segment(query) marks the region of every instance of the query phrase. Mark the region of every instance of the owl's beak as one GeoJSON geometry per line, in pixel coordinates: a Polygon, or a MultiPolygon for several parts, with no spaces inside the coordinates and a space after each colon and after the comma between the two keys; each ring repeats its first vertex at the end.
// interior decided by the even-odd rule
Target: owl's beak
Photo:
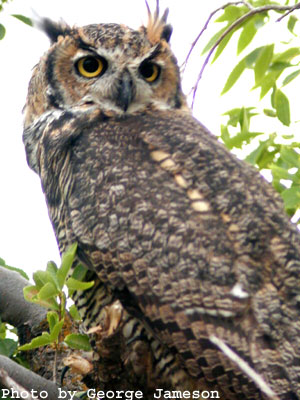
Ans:
{"type": "Polygon", "coordinates": [[[128,71],[125,71],[122,76],[119,83],[118,91],[117,96],[117,100],[116,102],[118,106],[126,112],[133,98],[133,84],[132,79],[128,71]]]}

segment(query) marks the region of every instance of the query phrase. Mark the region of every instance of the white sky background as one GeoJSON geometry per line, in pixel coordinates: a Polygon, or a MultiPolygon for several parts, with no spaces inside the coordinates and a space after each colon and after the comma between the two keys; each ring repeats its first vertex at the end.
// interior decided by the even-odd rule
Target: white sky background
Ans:
{"type": "MultiPolygon", "coordinates": [[[[59,263],[59,257],[56,242],[48,216],[43,194],[41,190],[39,179],[27,166],[22,139],[22,112],[32,68],[49,46],[49,41],[43,33],[20,22],[9,15],[15,13],[32,17],[32,9],[42,16],[46,16],[56,20],[63,18],[67,23],[80,25],[92,23],[109,22],[123,23],[133,28],[137,28],[148,19],[143,0],[14,0],[11,4],[5,5],[5,11],[0,14],[0,21],[7,29],[6,37],[0,43],[0,256],[10,265],[22,268],[31,276],[33,271],[45,268],[47,261],[52,260],[59,263]]],[[[221,59],[212,66],[208,65],[198,89],[198,94],[194,115],[212,131],[218,134],[221,121],[220,115],[231,108],[257,104],[257,93],[250,94],[243,105],[238,99],[247,97],[238,92],[244,88],[247,94],[251,84],[244,79],[244,86],[239,83],[237,88],[221,98],[220,93],[231,68],[235,65],[233,47],[225,52],[221,59]]],[[[226,0],[161,0],[161,8],[170,7],[169,21],[174,27],[171,45],[181,65],[192,42],[203,26],[211,11],[226,3],[226,0]]],[[[199,54],[212,35],[223,26],[212,25],[203,36],[186,73],[185,92],[189,91],[204,60],[199,54]]],[[[279,24],[274,24],[265,31],[259,31],[253,46],[274,42],[274,34],[281,40],[279,24]]],[[[299,93],[299,83],[292,86],[299,93]]],[[[154,7],[155,0],[149,0],[150,6],[154,7]]],[[[284,91],[290,96],[292,88],[284,91]]],[[[246,54],[251,50],[247,48],[242,55],[246,54]]]]}

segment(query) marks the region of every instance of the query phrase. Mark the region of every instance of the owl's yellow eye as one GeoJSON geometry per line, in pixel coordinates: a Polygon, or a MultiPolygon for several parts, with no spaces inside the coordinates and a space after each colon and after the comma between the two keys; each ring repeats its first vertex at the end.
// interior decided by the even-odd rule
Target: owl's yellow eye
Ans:
{"type": "Polygon", "coordinates": [[[92,78],[97,77],[101,75],[106,71],[107,67],[107,62],[104,58],[100,57],[91,56],[87,56],[78,60],[76,64],[77,69],[80,75],[87,78],[92,78]]]}
{"type": "Polygon", "coordinates": [[[159,77],[161,70],[161,68],[156,64],[152,62],[146,61],[140,65],[139,71],[142,76],[147,82],[152,83],[156,81],[159,77]]]}

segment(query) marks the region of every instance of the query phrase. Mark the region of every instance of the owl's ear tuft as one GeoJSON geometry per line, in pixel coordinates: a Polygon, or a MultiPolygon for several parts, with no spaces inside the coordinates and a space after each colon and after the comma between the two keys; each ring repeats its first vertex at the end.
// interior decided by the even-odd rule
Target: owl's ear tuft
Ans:
{"type": "Polygon", "coordinates": [[[165,42],[169,42],[170,39],[173,31],[173,27],[169,24],[168,24],[166,25],[165,25],[162,31],[161,35],[161,39],[163,39],[167,41],[165,42]]]}
{"type": "Polygon", "coordinates": [[[172,26],[166,23],[169,11],[168,9],[165,10],[162,16],[160,16],[159,7],[159,0],[156,1],[156,8],[154,12],[155,13],[151,13],[147,0],[145,0],[148,14],[148,22],[145,28],[146,33],[149,40],[152,44],[157,43],[162,40],[169,42],[172,32],[172,26]]]}
{"type": "Polygon", "coordinates": [[[36,21],[35,20],[35,25],[40,29],[46,33],[50,40],[52,44],[53,43],[57,42],[59,36],[66,36],[70,34],[72,30],[64,21],[56,22],[53,21],[47,18],[42,18],[36,21]]]}

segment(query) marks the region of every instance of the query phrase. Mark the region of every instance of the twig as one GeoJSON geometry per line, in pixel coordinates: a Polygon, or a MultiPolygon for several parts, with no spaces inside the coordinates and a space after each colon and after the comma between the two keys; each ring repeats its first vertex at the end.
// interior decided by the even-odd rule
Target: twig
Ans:
{"type": "Polygon", "coordinates": [[[56,385],[57,381],[57,361],[58,349],[56,344],[54,355],[53,368],[53,381],[56,385]]]}
{"type": "Polygon", "coordinates": [[[280,22],[283,19],[288,15],[297,9],[299,9],[299,3],[295,4],[295,5],[291,7],[291,9],[286,12],[286,13],[276,20],[276,22],[280,22]]]}
{"type": "Polygon", "coordinates": [[[192,109],[195,101],[195,97],[199,83],[202,77],[204,70],[208,63],[212,54],[224,38],[232,31],[246,20],[254,15],[265,12],[270,11],[288,11],[285,15],[281,17],[281,19],[289,13],[297,9],[300,9],[300,3],[298,3],[293,6],[284,6],[270,5],[252,9],[247,13],[243,15],[235,21],[226,29],[215,43],[209,52],[202,66],[193,89],[192,109]]]}
{"type": "Polygon", "coordinates": [[[235,2],[229,2],[215,10],[210,14],[204,26],[201,31],[193,42],[184,62],[183,63],[181,67],[183,73],[185,69],[187,64],[187,63],[194,48],[202,35],[207,28],[213,16],[221,10],[223,10],[229,6],[232,5],[236,5],[243,4],[249,8],[250,10],[254,8],[251,5],[244,1],[237,1],[235,2]]]}

